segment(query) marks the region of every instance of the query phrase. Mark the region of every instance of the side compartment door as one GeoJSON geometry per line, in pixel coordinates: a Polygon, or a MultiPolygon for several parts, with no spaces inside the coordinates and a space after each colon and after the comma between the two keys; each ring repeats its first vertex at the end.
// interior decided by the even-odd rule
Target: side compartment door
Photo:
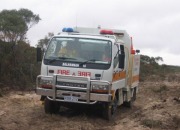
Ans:
{"type": "Polygon", "coordinates": [[[132,74],[131,86],[134,87],[138,86],[139,82],[139,78],[140,66],[140,55],[134,55],[133,63],[132,74]]]}

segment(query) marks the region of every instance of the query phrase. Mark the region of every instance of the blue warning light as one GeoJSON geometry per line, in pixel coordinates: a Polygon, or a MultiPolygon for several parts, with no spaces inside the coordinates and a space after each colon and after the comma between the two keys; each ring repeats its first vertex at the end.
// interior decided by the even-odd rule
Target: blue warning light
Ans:
{"type": "Polygon", "coordinates": [[[63,27],[62,32],[74,32],[73,29],[74,28],[64,28],[63,27]]]}

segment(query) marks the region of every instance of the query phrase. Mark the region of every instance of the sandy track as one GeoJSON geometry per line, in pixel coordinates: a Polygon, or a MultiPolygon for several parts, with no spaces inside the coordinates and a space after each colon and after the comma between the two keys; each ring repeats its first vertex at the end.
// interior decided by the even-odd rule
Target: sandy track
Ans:
{"type": "Polygon", "coordinates": [[[0,98],[0,130],[96,130],[123,130],[130,130],[128,129],[137,130],[148,130],[152,129],[159,130],[163,129],[172,130],[180,130],[180,84],[175,82],[144,82],[140,84],[140,89],[135,103],[133,108],[131,109],[122,106],[118,108],[116,116],[114,120],[109,122],[105,120],[101,117],[100,111],[96,109],[92,109],[91,107],[78,108],[78,110],[73,110],[66,108],[61,108],[59,113],[55,115],[49,115],[44,113],[44,109],[42,104],[39,100],[40,97],[33,92],[26,92],[22,95],[21,92],[11,92],[7,94],[0,98]]]}

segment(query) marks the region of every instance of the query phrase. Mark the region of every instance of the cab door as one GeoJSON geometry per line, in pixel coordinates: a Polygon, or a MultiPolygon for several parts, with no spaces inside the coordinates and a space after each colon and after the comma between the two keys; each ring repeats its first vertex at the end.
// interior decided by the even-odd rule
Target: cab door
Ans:
{"type": "Polygon", "coordinates": [[[120,44],[116,44],[116,46],[114,50],[113,66],[113,77],[112,81],[113,87],[115,90],[120,89],[124,87],[125,87],[125,80],[126,70],[125,72],[123,65],[124,67],[124,63],[125,63],[123,59],[124,59],[123,56],[125,56],[121,50],[120,48],[120,44]]]}

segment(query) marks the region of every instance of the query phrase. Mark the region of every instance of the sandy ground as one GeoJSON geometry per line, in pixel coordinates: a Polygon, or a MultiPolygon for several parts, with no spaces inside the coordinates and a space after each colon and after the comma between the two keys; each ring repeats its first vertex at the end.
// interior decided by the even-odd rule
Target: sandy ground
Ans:
{"type": "Polygon", "coordinates": [[[152,130],[150,129],[159,130],[180,130],[180,83],[176,82],[141,82],[139,92],[137,95],[137,99],[134,104],[133,108],[127,108],[123,106],[119,107],[116,114],[115,119],[111,121],[107,121],[102,118],[99,110],[95,110],[90,107],[85,108],[77,110],[74,110],[66,108],[61,108],[59,113],[55,115],[51,115],[45,114],[43,106],[39,96],[32,92],[24,92],[23,94],[20,92],[11,92],[7,94],[0,97],[0,130],[131,130],[152,130]]]}

